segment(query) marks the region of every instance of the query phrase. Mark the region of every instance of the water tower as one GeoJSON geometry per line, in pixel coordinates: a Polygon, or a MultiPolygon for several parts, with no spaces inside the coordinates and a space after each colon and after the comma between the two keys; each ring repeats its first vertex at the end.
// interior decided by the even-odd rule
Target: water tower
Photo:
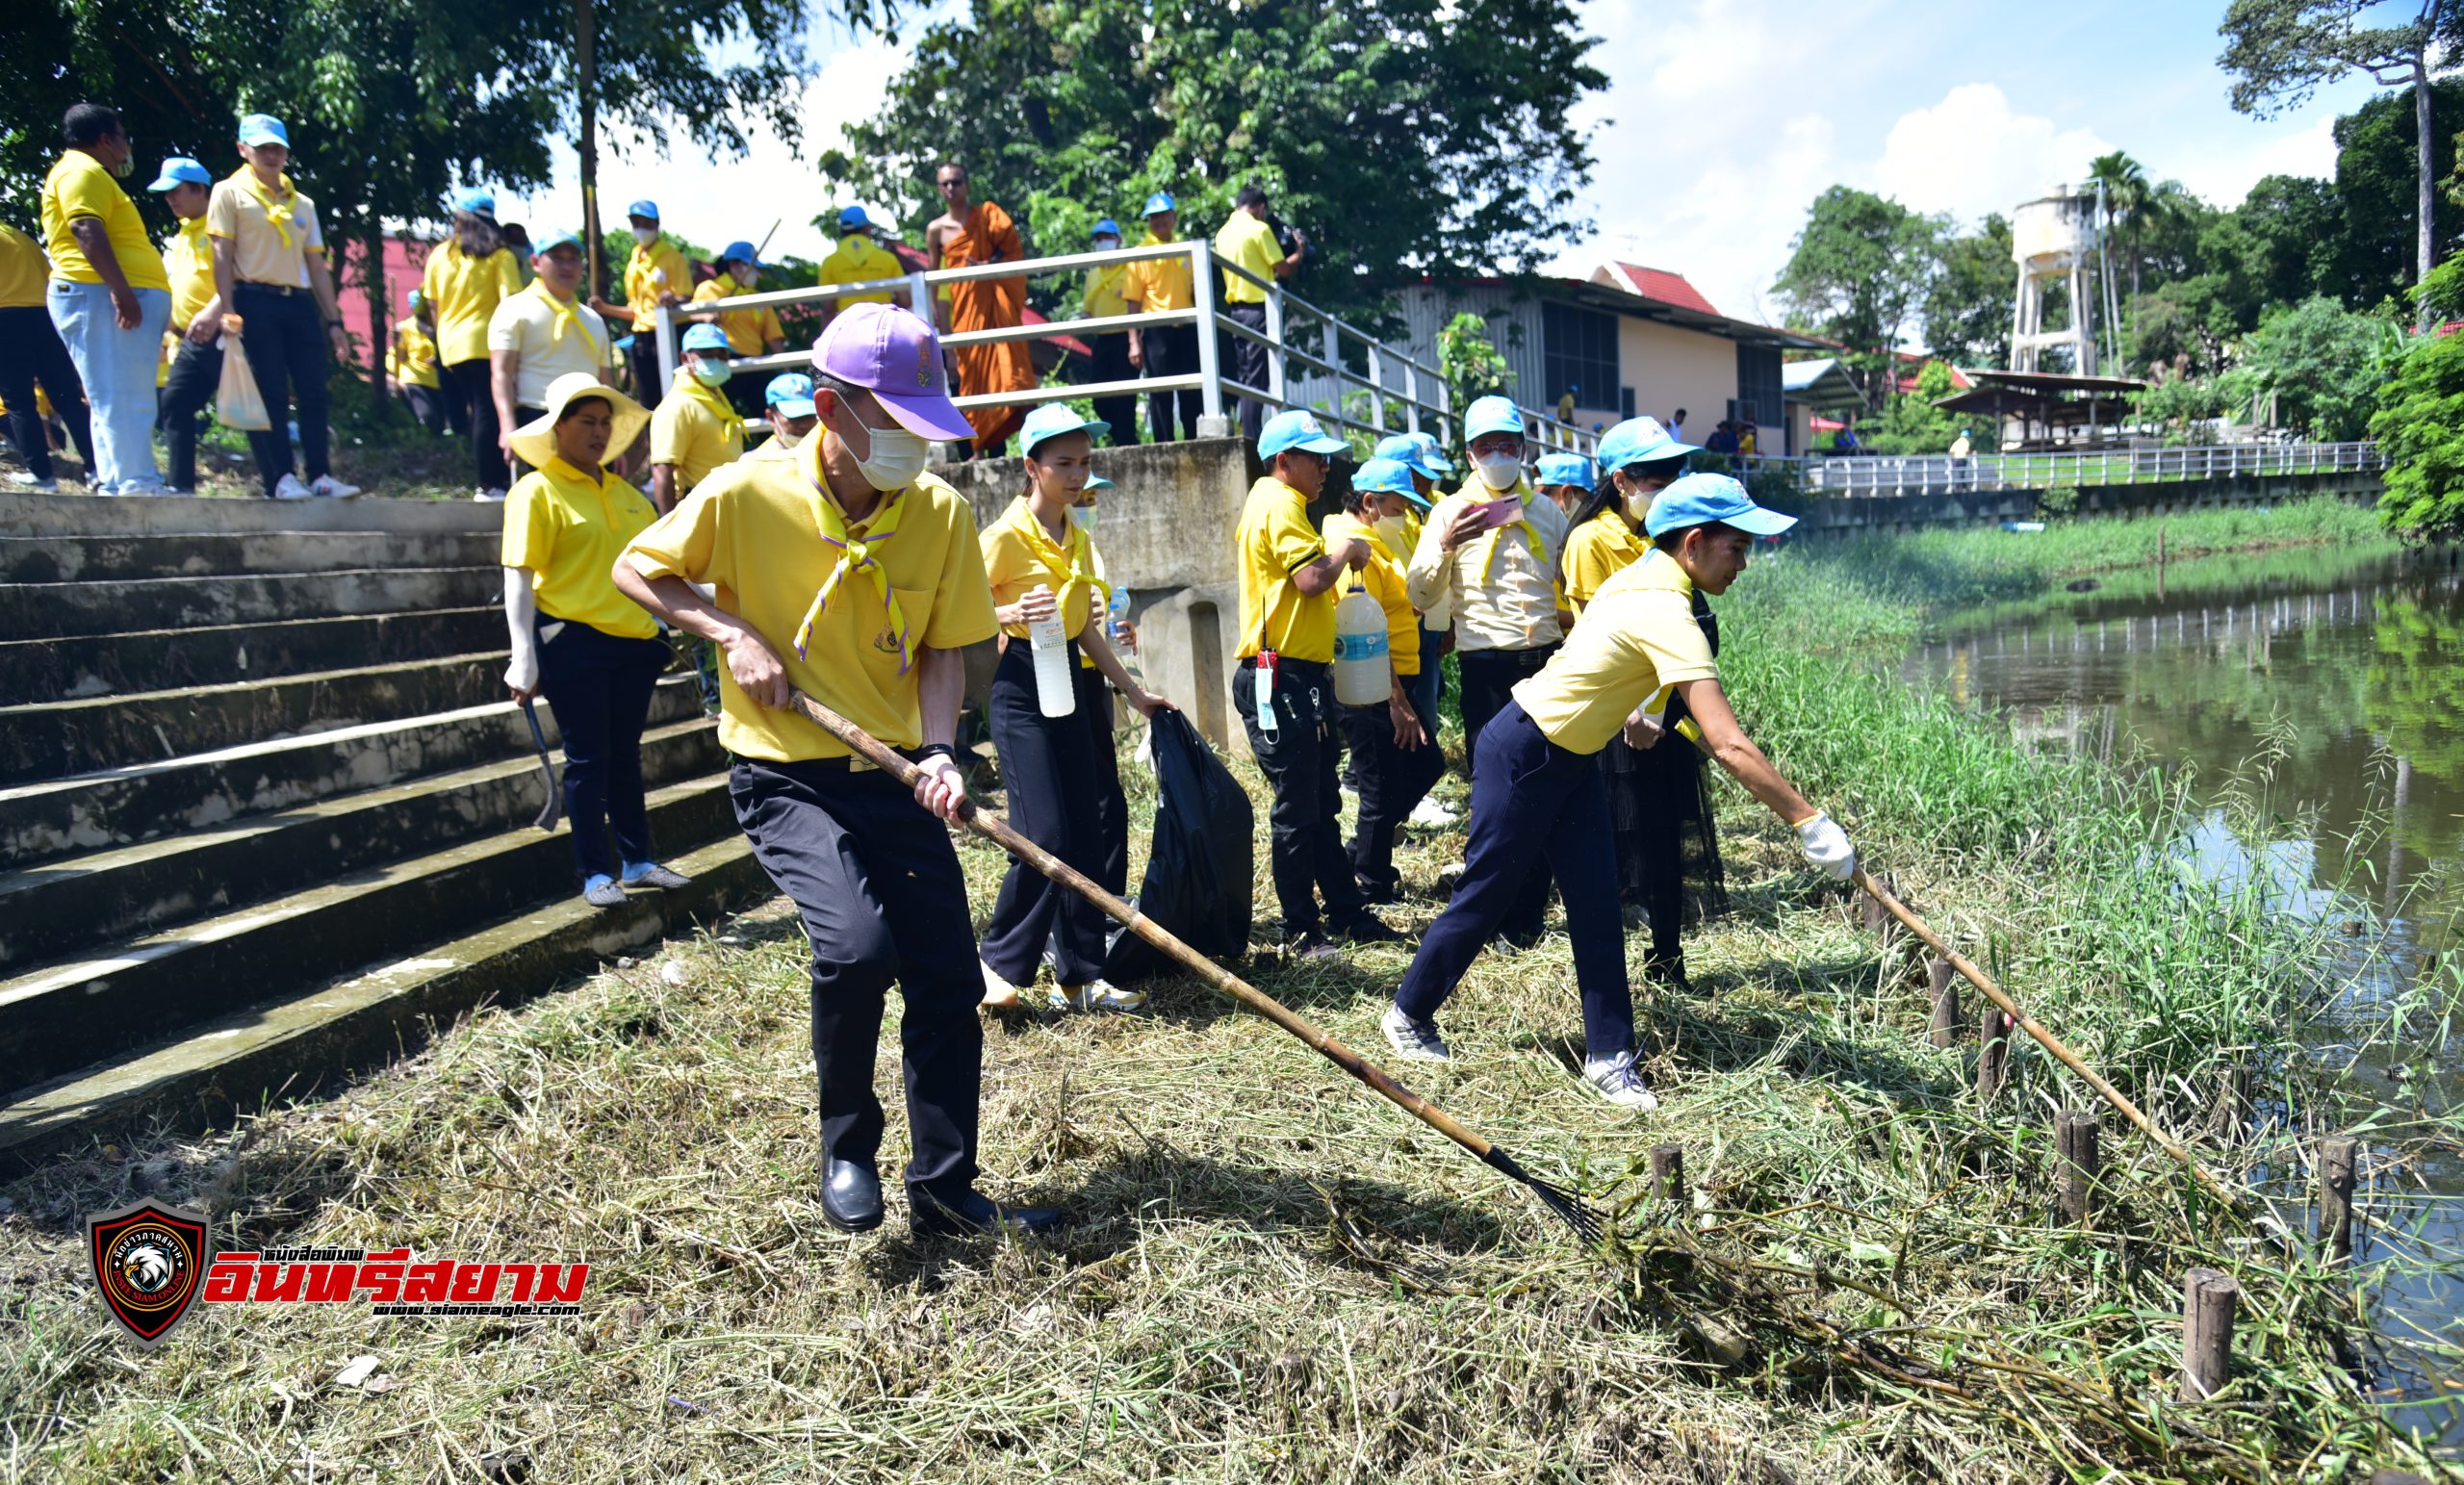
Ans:
{"type": "Polygon", "coordinates": [[[2018,274],[2010,370],[2032,372],[2040,370],[2040,353],[2048,347],[2070,346],[2070,372],[2091,375],[2098,370],[2093,327],[2096,300],[2093,271],[2098,237],[2096,198],[2092,191],[2055,186],[2047,195],[2018,206],[2014,216],[2013,238],[2018,274]],[[2067,324],[2048,330],[2043,321],[2047,289],[2057,282],[2067,287],[2067,324]]]}

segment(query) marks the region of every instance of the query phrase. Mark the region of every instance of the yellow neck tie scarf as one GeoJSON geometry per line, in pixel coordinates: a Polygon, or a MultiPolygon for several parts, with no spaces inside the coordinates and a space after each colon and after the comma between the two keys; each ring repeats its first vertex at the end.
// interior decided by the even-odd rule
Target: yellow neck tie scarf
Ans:
{"type": "Polygon", "coordinates": [[[1515,520],[1503,525],[1492,528],[1488,536],[1488,547],[1482,569],[1482,579],[1485,583],[1491,577],[1503,535],[1508,531],[1521,530],[1534,559],[1546,567],[1541,541],[1527,517],[1527,508],[1535,494],[1527,488],[1522,493],[1522,511],[1515,520]]]}
{"type": "Polygon", "coordinates": [[[700,382],[687,371],[680,380],[686,393],[702,401],[720,422],[725,434],[734,439],[740,448],[744,439],[746,424],[722,393],[700,382]]]}
{"type": "Polygon", "coordinates": [[[290,228],[294,223],[293,204],[296,201],[295,190],[290,177],[284,172],[278,178],[282,197],[279,202],[269,192],[250,167],[243,166],[238,177],[260,204],[282,247],[287,249],[295,245],[290,228]]]}
{"type": "Polygon", "coordinates": [[[573,300],[560,300],[545,287],[544,282],[534,282],[530,291],[550,306],[555,316],[551,340],[561,343],[568,323],[578,331],[593,352],[596,365],[604,365],[603,349],[578,315],[578,295],[573,300]]]}
{"type": "Polygon", "coordinates": [[[890,631],[896,635],[900,675],[905,675],[913,661],[911,639],[905,616],[874,550],[895,536],[904,508],[903,491],[884,496],[870,522],[870,527],[862,537],[852,536],[845,519],[828,489],[818,460],[823,440],[814,435],[797,448],[799,466],[812,489],[816,529],[822,540],[840,550],[838,560],[821,584],[796,633],[795,646],[799,658],[806,658],[811,630],[829,609],[844,579],[856,572],[868,575],[885,607],[890,631]]]}
{"type": "Polygon", "coordinates": [[[1093,574],[1091,540],[1085,531],[1070,525],[1066,551],[1034,514],[1025,496],[1014,499],[1004,519],[1026,538],[1031,551],[1048,572],[1065,574],[1056,590],[1056,608],[1066,635],[1074,638],[1091,611],[1087,601],[1091,593],[1108,602],[1113,588],[1093,574]]]}

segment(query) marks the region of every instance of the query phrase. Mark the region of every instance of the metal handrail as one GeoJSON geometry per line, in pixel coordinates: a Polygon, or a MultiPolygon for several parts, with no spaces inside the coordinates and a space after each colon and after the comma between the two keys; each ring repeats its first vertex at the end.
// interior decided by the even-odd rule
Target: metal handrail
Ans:
{"type": "Polygon", "coordinates": [[[1882,496],[1978,493],[2092,485],[2150,483],[2277,474],[2354,472],[2385,468],[2384,453],[2374,442],[2276,443],[1978,453],[1962,459],[1939,455],[1732,456],[1750,468],[1782,467],[1797,469],[1800,488],[1810,495],[1882,496]]]}

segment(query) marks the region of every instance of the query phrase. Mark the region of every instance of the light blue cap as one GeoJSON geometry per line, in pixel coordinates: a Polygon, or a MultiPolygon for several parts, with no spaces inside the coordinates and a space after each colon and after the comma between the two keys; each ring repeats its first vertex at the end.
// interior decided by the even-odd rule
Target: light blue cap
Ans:
{"type": "Polygon", "coordinates": [[[162,162],[157,179],[146,188],[149,192],[167,192],[183,183],[210,186],[214,183],[211,173],[198,162],[191,157],[166,157],[162,162]]]}
{"type": "Polygon", "coordinates": [[[1594,474],[1591,461],[1582,455],[1569,452],[1555,452],[1543,455],[1538,464],[1537,483],[1543,485],[1575,485],[1586,490],[1593,488],[1594,474]]]}
{"type": "Polygon", "coordinates": [[[812,379],[805,373],[788,372],[775,377],[767,384],[764,395],[766,404],[791,419],[814,415],[816,411],[812,379]]]}
{"type": "Polygon", "coordinates": [[[758,266],[754,244],[747,241],[739,240],[727,243],[718,256],[721,261],[736,261],[758,266]]]}
{"type": "Polygon", "coordinates": [[[1159,191],[1150,195],[1143,208],[1142,215],[1151,216],[1159,213],[1177,210],[1174,197],[1168,192],[1159,191]]]}
{"type": "Polygon", "coordinates": [[[269,115],[252,114],[244,116],[240,121],[237,140],[244,145],[256,146],[271,143],[281,144],[288,148],[287,129],[280,119],[269,115]]]}
{"type": "Polygon", "coordinates": [[[709,351],[732,352],[732,347],[724,330],[714,323],[701,322],[692,325],[684,331],[681,341],[681,348],[685,351],[709,351]]]}
{"type": "Polygon", "coordinates": [[[1614,472],[1637,463],[1659,461],[1697,451],[1698,446],[1682,443],[1672,437],[1656,420],[1649,417],[1638,417],[1621,422],[1607,431],[1599,444],[1596,453],[1601,470],[1614,472]]]}
{"type": "Polygon", "coordinates": [[[1757,536],[1774,536],[1794,526],[1797,519],[1757,505],[1740,481],[1723,474],[1696,473],[1679,478],[1656,494],[1646,517],[1646,532],[1655,539],[1664,532],[1714,523],[1724,524],[1757,536]]]}
{"type": "Polygon", "coordinates": [[[1115,487],[1115,482],[1108,478],[1099,474],[1091,474],[1083,489],[1089,491],[1098,491],[1115,487]]]}
{"type": "Polygon", "coordinates": [[[1500,395],[1490,395],[1475,399],[1466,410],[1464,435],[1466,444],[1490,433],[1510,432],[1519,437],[1527,432],[1520,410],[1509,397],[1500,395]]]}
{"type": "Polygon", "coordinates": [[[871,228],[875,225],[860,205],[849,205],[838,212],[836,219],[836,230],[843,235],[871,228]]]}
{"type": "Polygon", "coordinates": [[[451,207],[456,212],[493,218],[496,210],[496,199],[491,191],[481,187],[467,187],[455,192],[451,199],[451,207]]]}
{"type": "Polygon", "coordinates": [[[661,219],[661,215],[655,203],[648,199],[640,199],[629,203],[627,209],[628,217],[642,217],[656,220],[661,219]]]}
{"type": "Polygon", "coordinates": [[[558,245],[570,245],[581,251],[583,245],[578,233],[568,228],[550,228],[532,238],[531,252],[534,257],[546,255],[558,245]]]}
{"type": "Polygon", "coordinates": [[[1091,231],[1091,237],[1111,236],[1118,239],[1123,235],[1120,227],[1113,218],[1105,218],[1096,221],[1091,231]]]}
{"type": "Polygon", "coordinates": [[[1111,424],[1105,420],[1083,418],[1065,403],[1045,403],[1031,411],[1022,423],[1019,435],[1022,452],[1031,454],[1041,442],[1068,433],[1085,431],[1093,439],[1098,439],[1109,432],[1111,424]]]}
{"type": "Polygon", "coordinates": [[[1279,453],[1295,449],[1328,455],[1346,450],[1348,446],[1341,439],[1326,433],[1310,411],[1296,409],[1280,413],[1266,421],[1260,434],[1257,450],[1262,459],[1270,460],[1279,453]]]}
{"type": "Polygon", "coordinates": [[[1394,494],[1416,499],[1409,465],[1399,459],[1383,455],[1373,457],[1361,465],[1353,474],[1351,483],[1354,490],[1387,494],[1394,494]]]}

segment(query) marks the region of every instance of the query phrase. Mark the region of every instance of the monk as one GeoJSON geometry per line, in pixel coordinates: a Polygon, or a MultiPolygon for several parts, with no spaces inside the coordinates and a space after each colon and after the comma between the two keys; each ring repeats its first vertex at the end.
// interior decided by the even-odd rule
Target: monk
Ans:
{"type": "MultiPolygon", "coordinates": [[[[994,202],[971,203],[967,171],[955,162],[944,162],[937,167],[937,186],[947,211],[927,227],[928,250],[942,269],[1024,259],[1023,242],[1010,215],[994,202]]],[[[971,280],[943,286],[938,310],[943,330],[952,333],[1010,327],[1020,324],[1025,304],[1025,278],[971,280]]],[[[1038,385],[1031,353],[1026,341],[1011,341],[955,348],[956,372],[961,397],[1024,390],[1038,385]]],[[[974,432],[969,457],[997,456],[1024,420],[1023,406],[969,407],[963,415],[974,432]]]]}

